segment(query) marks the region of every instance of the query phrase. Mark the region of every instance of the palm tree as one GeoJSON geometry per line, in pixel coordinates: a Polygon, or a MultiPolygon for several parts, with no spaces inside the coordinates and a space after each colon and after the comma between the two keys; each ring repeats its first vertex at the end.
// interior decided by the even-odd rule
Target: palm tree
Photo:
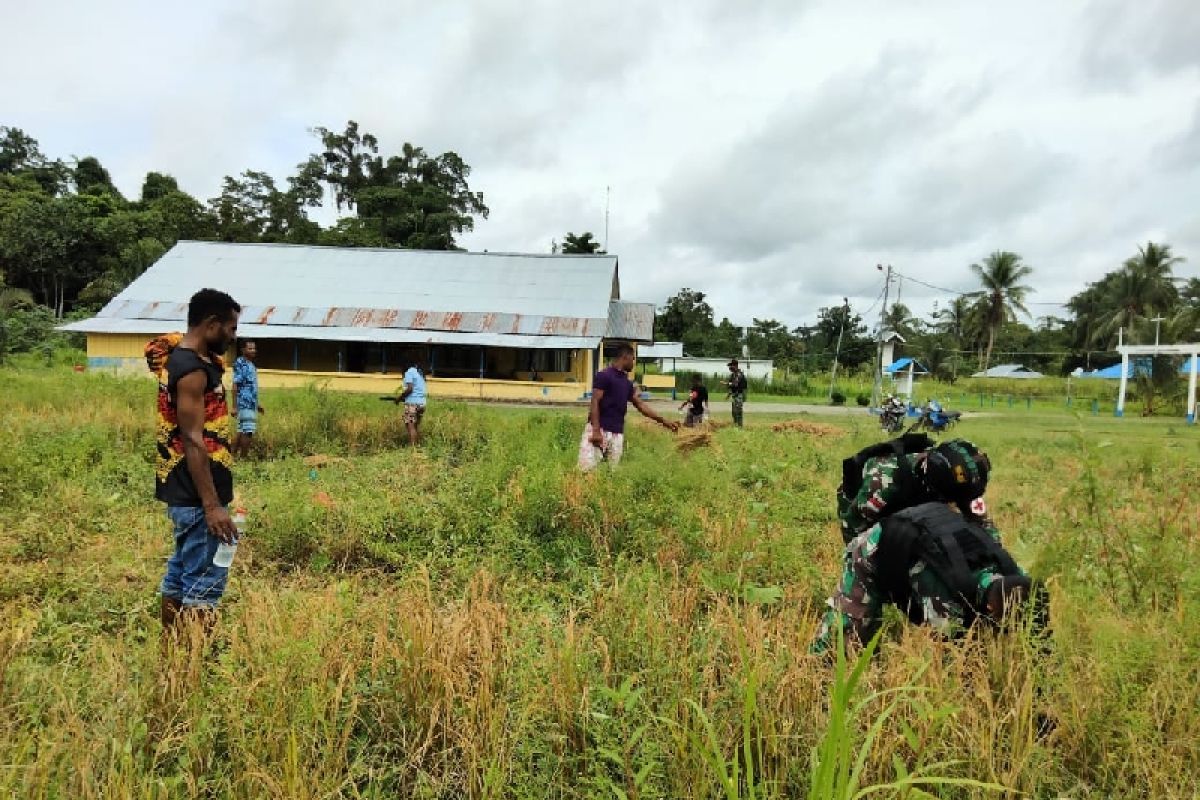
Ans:
{"type": "Polygon", "coordinates": [[[1183,258],[1172,255],[1170,246],[1148,242],[1145,247],[1139,246],[1137,255],[1126,260],[1120,270],[1107,276],[1102,282],[1104,311],[1095,330],[1097,341],[1109,342],[1120,328],[1131,330],[1139,323],[1155,315],[1173,311],[1179,303],[1179,292],[1173,272],[1174,265],[1184,262],[1183,258]]]}
{"type": "Polygon", "coordinates": [[[970,295],[980,299],[981,310],[988,335],[981,370],[987,370],[994,345],[996,333],[1004,322],[1015,320],[1017,310],[1028,315],[1024,302],[1026,296],[1032,289],[1028,286],[1020,284],[1020,280],[1032,274],[1033,268],[1023,263],[1020,255],[1006,251],[996,251],[985,258],[982,264],[972,264],[971,268],[981,280],[983,289],[970,295]]]}
{"type": "MultiPolygon", "coordinates": [[[[937,321],[935,327],[941,333],[948,336],[954,351],[981,350],[980,344],[982,327],[981,301],[966,295],[958,295],[946,307],[935,312],[934,316],[937,321]]],[[[951,357],[953,378],[957,379],[957,371],[960,354],[956,352],[951,357]]]]}

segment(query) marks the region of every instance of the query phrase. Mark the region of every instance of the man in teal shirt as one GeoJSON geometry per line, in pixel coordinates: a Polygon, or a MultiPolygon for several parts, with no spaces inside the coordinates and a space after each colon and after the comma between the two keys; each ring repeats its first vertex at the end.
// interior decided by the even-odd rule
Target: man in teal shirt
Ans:
{"type": "Polygon", "coordinates": [[[403,389],[397,401],[404,403],[403,418],[408,433],[410,445],[415,446],[420,445],[420,427],[426,407],[427,399],[426,383],[419,364],[415,361],[410,364],[403,377],[403,389]]]}

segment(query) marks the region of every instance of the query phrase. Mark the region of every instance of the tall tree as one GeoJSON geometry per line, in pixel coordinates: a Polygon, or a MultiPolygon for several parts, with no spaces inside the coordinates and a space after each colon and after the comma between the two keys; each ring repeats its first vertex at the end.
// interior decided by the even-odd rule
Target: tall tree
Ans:
{"type": "Polygon", "coordinates": [[[984,288],[973,295],[981,299],[983,319],[987,332],[987,342],[981,365],[982,370],[988,369],[996,335],[1002,324],[1016,319],[1016,312],[1029,313],[1024,304],[1025,298],[1032,288],[1019,282],[1034,272],[1031,267],[1023,263],[1019,255],[1006,251],[995,251],[983,260],[982,264],[972,264],[971,269],[979,278],[984,288]]]}
{"type": "Polygon", "coordinates": [[[713,310],[707,301],[705,293],[684,288],[670,298],[655,316],[655,340],[684,342],[685,352],[694,355],[704,355],[707,343],[713,330],[713,310]]]}
{"type": "Polygon", "coordinates": [[[561,249],[562,254],[603,254],[600,243],[593,238],[593,234],[589,231],[585,231],[584,233],[577,235],[569,231],[564,237],[561,249]]]}
{"type": "Polygon", "coordinates": [[[176,179],[172,176],[153,171],[146,174],[141,191],[141,201],[146,204],[161,199],[170,193],[180,191],[176,179]]]}
{"type": "Polygon", "coordinates": [[[113,183],[110,173],[95,157],[88,156],[78,160],[72,171],[72,178],[79,193],[86,194],[107,193],[119,198],[122,196],[113,183]]]}
{"type": "Polygon", "coordinates": [[[489,211],[481,193],[471,191],[468,181],[470,168],[457,153],[447,152],[432,158],[421,148],[406,142],[399,154],[384,159],[379,153],[377,137],[359,130],[357,122],[350,121],[342,134],[323,128],[312,129],[324,146],[323,153],[313,156],[301,165],[301,175],[317,176],[329,185],[338,207],[355,210],[359,218],[371,221],[378,228],[380,240],[389,245],[420,249],[455,249],[457,235],[473,229],[475,215],[487,218],[489,211]]]}
{"type": "Polygon", "coordinates": [[[1096,321],[1092,329],[1092,343],[1107,347],[1117,340],[1119,331],[1123,329],[1132,337],[1137,330],[1147,334],[1149,319],[1156,316],[1170,318],[1179,305],[1180,296],[1173,268],[1184,260],[1173,254],[1170,246],[1150,242],[1144,247],[1139,247],[1136,255],[1126,259],[1121,268],[1110,273],[1071,300],[1071,307],[1078,317],[1081,312],[1090,311],[1095,317],[1096,321]]]}

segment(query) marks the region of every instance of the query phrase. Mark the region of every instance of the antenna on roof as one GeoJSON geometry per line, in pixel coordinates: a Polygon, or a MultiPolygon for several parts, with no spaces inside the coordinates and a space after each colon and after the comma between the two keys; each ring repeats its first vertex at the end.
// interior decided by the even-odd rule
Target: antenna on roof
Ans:
{"type": "Polygon", "coordinates": [[[610,196],[610,186],[606,186],[605,220],[604,247],[606,254],[609,250],[608,244],[609,238],[609,218],[610,196]]]}

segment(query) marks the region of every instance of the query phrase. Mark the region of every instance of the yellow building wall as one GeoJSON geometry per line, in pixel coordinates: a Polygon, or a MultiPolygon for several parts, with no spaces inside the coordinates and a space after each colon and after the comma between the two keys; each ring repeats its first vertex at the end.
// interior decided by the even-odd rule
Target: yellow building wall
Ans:
{"type": "MultiPolygon", "coordinates": [[[[150,377],[145,360],[144,350],[147,343],[161,334],[87,334],[86,339],[88,370],[143,374],[150,377]]],[[[225,354],[226,363],[231,365],[235,355],[232,349],[225,354]]]]}
{"type": "MultiPolygon", "coordinates": [[[[573,370],[568,373],[542,373],[538,382],[518,379],[528,375],[515,372],[517,380],[465,378],[427,378],[428,393],[433,397],[554,402],[576,402],[590,389],[590,381],[594,370],[592,350],[580,349],[572,359],[573,370]]],[[[265,388],[302,388],[314,384],[336,390],[374,393],[381,395],[398,393],[402,377],[399,372],[389,374],[336,372],[339,342],[308,342],[301,356],[301,366],[320,366],[295,372],[289,369],[259,369],[260,385],[265,388]]],[[[87,334],[88,369],[149,376],[144,359],[144,346],[156,334],[87,334]]],[[[496,363],[516,363],[519,351],[499,350],[496,363]]],[[[226,353],[226,364],[231,364],[235,354],[226,353]]]]}
{"type": "MultiPolygon", "coordinates": [[[[566,383],[514,381],[470,378],[442,378],[428,377],[426,381],[428,394],[432,397],[495,400],[513,400],[555,402],[573,402],[581,399],[586,387],[579,384],[566,383]]],[[[267,388],[302,388],[313,385],[328,389],[389,395],[397,394],[401,387],[401,375],[320,372],[314,371],[267,370],[259,369],[260,386],[267,388]]]]}

